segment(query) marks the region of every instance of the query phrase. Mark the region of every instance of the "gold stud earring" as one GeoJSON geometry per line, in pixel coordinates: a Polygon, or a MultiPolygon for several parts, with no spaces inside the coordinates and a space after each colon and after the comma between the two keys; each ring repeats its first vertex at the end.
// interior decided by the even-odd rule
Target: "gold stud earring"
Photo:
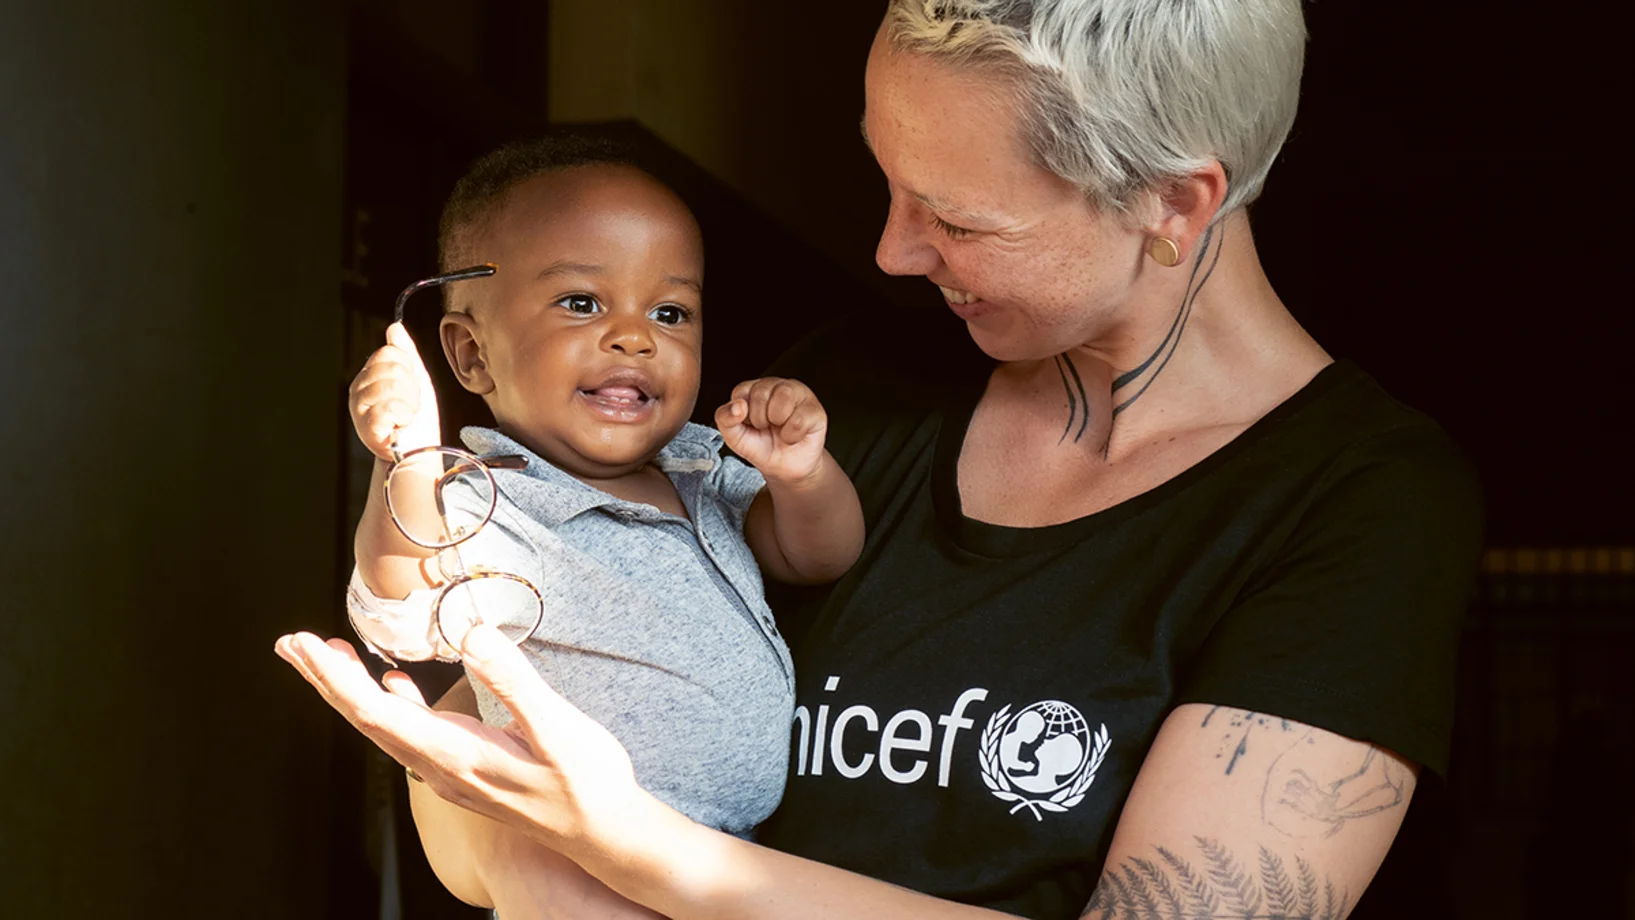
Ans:
{"type": "Polygon", "coordinates": [[[1154,239],[1149,246],[1148,253],[1156,262],[1165,267],[1173,267],[1180,262],[1180,252],[1176,243],[1168,238],[1159,237],[1154,239]]]}

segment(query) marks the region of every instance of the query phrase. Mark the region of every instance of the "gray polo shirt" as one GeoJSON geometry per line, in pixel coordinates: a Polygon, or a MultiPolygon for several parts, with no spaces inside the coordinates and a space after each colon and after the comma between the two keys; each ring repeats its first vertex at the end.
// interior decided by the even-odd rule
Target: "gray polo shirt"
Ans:
{"type": "MultiPolygon", "coordinates": [[[[713,429],[689,423],[660,453],[657,463],[673,481],[691,520],[613,497],[566,474],[496,430],[467,427],[461,439],[479,457],[518,453],[529,460],[525,470],[493,472],[501,496],[492,522],[460,548],[465,564],[495,568],[529,578],[544,596],[544,621],[521,648],[551,686],[611,730],[629,750],[639,783],[695,821],[744,835],[776,808],[784,789],[792,714],[793,664],[765,601],[759,568],[742,535],[744,515],[765,481],[755,469],[722,454],[722,437],[713,429]]],[[[472,680],[484,722],[499,725],[510,715],[479,681],[472,680]]]]}

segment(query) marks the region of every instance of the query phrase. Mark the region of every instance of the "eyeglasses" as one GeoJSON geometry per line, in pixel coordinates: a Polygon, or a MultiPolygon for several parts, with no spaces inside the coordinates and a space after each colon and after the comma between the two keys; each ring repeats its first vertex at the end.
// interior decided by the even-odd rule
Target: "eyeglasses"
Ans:
{"type": "MultiPolygon", "coordinates": [[[[432,617],[446,646],[458,651],[468,629],[482,622],[492,625],[517,644],[537,630],[543,615],[542,595],[531,582],[517,574],[465,563],[459,549],[494,518],[500,492],[491,471],[524,469],[528,459],[518,454],[481,458],[459,449],[436,445],[399,452],[395,434],[390,449],[393,460],[385,478],[384,497],[392,521],[405,538],[417,546],[435,551],[438,570],[445,580],[432,605],[432,617]]],[[[485,264],[418,281],[403,290],[396,301],[394,319],[401,324],[408,299],[416,292],[454,282],[494,275],[496,266],[485,264]]]]}

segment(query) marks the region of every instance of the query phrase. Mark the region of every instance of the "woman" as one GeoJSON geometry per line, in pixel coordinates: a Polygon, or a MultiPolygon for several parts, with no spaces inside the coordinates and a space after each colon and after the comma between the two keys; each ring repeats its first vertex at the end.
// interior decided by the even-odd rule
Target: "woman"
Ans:
{"type": "Polygon", "coordinates": [[[860,563],[808,611],[794,642],[799,683],[789,789],[757,845],[694,826],[637,789],[618,744],[556,696],[491,631],[474,632],[465,658],[518,717],[505,732],[429,713],[401,675],[381,693],[341,643],[289,636],[278,647],[344,715],[442,797],[496,820],[473,820],[473,841],[541,841],[623,896],[669,917],[958,917],[991,908],[1036,917],[1241,916],[1344,917],[1368,884],[1396,834],[1422,768],[1444,769],[1459,611],[1479,545],[1479,502],[1470,472],[1435,425],[1391,400],[1359,369],[1333,360],[1290,317],[1259,266],[1246,214],[1293,120],[1305,36],[1298,0],[1175,3],[1170,0],[893,0],[867,63],[864,131],[893,195],[876,259],[887,273],[926,275],[969,335],[949,340],[945,321],[881,318],[818,340],[785,360],[831,407],[830,445],[862,495],[870,536],[860,563]]]}

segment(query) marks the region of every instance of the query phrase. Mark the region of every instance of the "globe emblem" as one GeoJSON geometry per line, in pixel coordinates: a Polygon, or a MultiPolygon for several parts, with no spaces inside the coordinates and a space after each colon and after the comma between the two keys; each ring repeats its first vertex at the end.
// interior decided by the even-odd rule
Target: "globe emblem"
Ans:
{"type": "Polygon", "coordinates": [[[1004,728],[998,743],[998,764],[1005,778],[1017,789],[1036,795],[1049,795],[1074,783],[1090,754],[1091,734],[1086,720],[1076,708],[1064,702],[1048,700],[1032,704],[1016,713],[1004,728]]]}

